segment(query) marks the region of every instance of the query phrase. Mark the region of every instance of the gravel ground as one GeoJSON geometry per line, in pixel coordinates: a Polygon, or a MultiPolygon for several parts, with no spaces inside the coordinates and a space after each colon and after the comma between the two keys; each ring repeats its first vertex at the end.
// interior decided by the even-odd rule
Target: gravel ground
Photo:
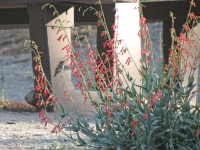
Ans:
{"type": "MultiPolygon", "coordinates": [[[[0,150],[24,150],[53,149],[63,149],[61,148],[68,149],[78,149],[78,147],[75,147],[72,140],[67,139],[65,135],[61,132],[56,134],[51,132],[53,128],[53,125],[47,124],[46,128],[44,124],[40,123],[40,118],[38,117],[38,113],[32,113],[24,112],[18,113],[14,112],[4,111],[1,108],[0,111],[0,150]]],[[[87,120],[88,123],[92,126],[94,126],[93,121],[90,117],[86,116],[87,120]]],[[[49,115],[52,119],[54,117],[54,113],[50,113],[49,115]]],[[[70,133],[64,130],[63,129],[64,132],[69,134],[70,133]]],[[[74,116],[76,115],[71,115],[74,116]]],[[[82,149],[84,148],[79,148],[82,149]]]]}

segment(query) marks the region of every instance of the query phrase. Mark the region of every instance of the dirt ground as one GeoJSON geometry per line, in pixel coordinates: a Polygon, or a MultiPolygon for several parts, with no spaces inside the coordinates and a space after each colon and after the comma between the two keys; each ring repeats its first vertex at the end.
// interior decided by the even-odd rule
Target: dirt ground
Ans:
{"type": "MultiPolygon", "coordinates": [[[[53,149],[62,149],[63,146],[65,150],[66,149],[75,145],[73,141],[69,139],[62,133],[51,133],[52,130],[54,126],[49,124],[45,127],[45,124],[40,122],[41,118],[38,117],[38,113],[34,112],[18,112],[6,111],[1,108],[0,111],[0,150],[29,150],[48,149],[46,150],[53,149]]],[[[88,121],[91,126],[94,126],[94,120],[88,116],[86,116],[87,121],[88,121]]],[[[54,117],[54,113],[49,113],[49,115],[52,119],[54,117]]],[[[64,132],[69,134],[69,132],[63,129],[64,132]]],[[[78,149],[77,147],[74,149],[78,149]]]]}

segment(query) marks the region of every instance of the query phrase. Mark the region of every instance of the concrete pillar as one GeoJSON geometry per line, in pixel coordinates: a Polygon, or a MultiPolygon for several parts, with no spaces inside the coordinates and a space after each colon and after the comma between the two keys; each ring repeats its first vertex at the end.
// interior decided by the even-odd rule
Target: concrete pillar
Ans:
{"type": "MultiPolygon", "coordinates": [[[[43,4],[38,3],[34,3],[32,4],[28,4],[27,7],[28,12],[29,16],[29,21],[30,39],[33,41],[38,45],[39,51],[43,52],[44,53],[42,59],[43,68],[48,80],[51,80],[50,64],[49,51],[47,37],[47,31],[44,22],[44,12],[42,9],[43,4]]],[[[33,61],[32,64],[33,68],[33,72],[37,77],[38,73],[38,72],[34,70],[34,68],[36,64],[37,63],[33,61]]],[[[54,110],[52,109],[53,107],[48,106],[47,110],[50,111],[54,110]]],[[[34,84],[34,88],[37,84],[37,83],[35,80],[34,84]]],[[[43,108],[41,107],[36,109],[38,110],[38,111],[43,108]]],[[[34,53],[32,51],[32,57],[34,57],[34,53]]]]}
{"type": "MultiPolygon", "coordinates": [[[[61,50],[71,42],[71,28],[69,27],[73,26],[74,22],[74,9],[73,7],[59,15],[59,17],[61,21],[65,21],[63,24],[69,40],[69,42],[66,38],[63,42],[64,33],[65,34],[62,30],[58,32],[58,27],[60,27],[59,23],[55,24],[56,18],[52,20],[46,24],[47,28],[48,44],[50,55],[51,75],[51,79],[53,88],[55,93],[59,100],[67,111],[70,112],[74,111],[74,106],[76,107],[76,111],[81,114],[91,114],[90,110],[94,110],[93,105],[92,107],[89,98],[85,103],[83,95],[81,95],[81,91],[75,88],[75,82],[73,78],[72,80],[72,73],[70,65],[71,60],[69,60],[65,61],[65,69],[62,73],[64,74],[60,73],[54,78],[53,79],[54,75],[55,69],[58,64],[61,60],[65,60],[66,50],[61,50]],[[70,97],[70,96],[64,95],[65,91],[69,91],[68,90],[69,87],[70,95],[72,96],[73,102],[72,101],[68,101],[70,97]],[[63,35],[60,41],[56,40],[62,35],[63,35]],[[71,23],[66,23],[69,21],[71,23]],[[67,87],[66,85],[67,82],[67,87]]],[[[92,92],[90,92],[94,94],[96,93],[92,92]]],[[[97,96],[94,98],[97,99],[97,96]]]]}
{"type": "MultiPolygon", "coordinates": [[[[119,20],[118,29],[117,29],[119,33],[118,39],[123,39],[125,42],[131,55],[133,58],[138,68],[140,68],[140,61],[139,61],[141,57],[141,40],[138,35],[138,31],[140,30],[139,21],[139,14],[138,9],[134,9],[134,8],[138,8],[138,3],[117,3],[116,6],[117,10],[118,8],[119,20]]],[[[119,60],[120,60],[123,65],[124,63],[125,68],[133,79],[134,81],[136,78],[136,82],[135,83],[140,85],[141,83],[141,79],[140,75],[135,66],[133,62],[132,62],[128,65],[126,65],[126,62],[129,56],[130,55],[126,52],[125,54],[121,55],[119,55],[119,60]]],[[[122,44],[121,46],[120,44],[117,50],[119,52],[120,52],[122,47],[126,45],[122,44]]]]}
{"type": "MultiPolygon", "coordinates": [[[[195,56],[195,53],[199,53],[200,49],[200,43],[198,42],[198,38],[197,36],[193,36],[192,38],[191,36],[191,40],[195,42],[196,42],[198,49],[197,51],[194,46],[191,48],[190,49],[188,44],[184,44],[184,47],[187,48],[192,55],[195,56]]],[[[199,77],[200,72],[199,65],[200,63],[198,63],[196,64],[197,68],[195,72],[193,77],[194,77],[193,85],[194,84],[198,83],[197,84],[192,91],[195,91],[200,88],[200,75],[199,77]]],[[[194,58],[190,55],[189,54],[188,61],[188,62],[185,76],[183,84],[183,86],[187,86],[188,82],[188,78],[190,73],[191,67],[189,67],[189,63],[193,64],[194,60],[194,58]]],[[[190,104],[195,105],[197,100],[197,103],[200,103],[199,97],[200,99],[200,94],[199,94],[200,92],[197,91],[197,96],[193,97],[190,104]]],[[[193,28],[195,32],[195,33],[199,34],[200,32],[200,22],[198,25],[193,28]]],[[[185,58],[186,59],[188,55],[187,53],[187,55],[183,53],[183,54],[185,58]]],[[[190,36],[189,37],[190,39],[190,36]]]]}

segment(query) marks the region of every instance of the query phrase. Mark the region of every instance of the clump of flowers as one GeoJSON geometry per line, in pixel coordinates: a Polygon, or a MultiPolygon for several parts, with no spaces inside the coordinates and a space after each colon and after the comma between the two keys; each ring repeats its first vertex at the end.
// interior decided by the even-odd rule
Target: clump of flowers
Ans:
{"type": "MultiPolygon", "coordinates": [[[[60,122],[56,125],[49,117],[44,108],[39,114],[42,118],[41,122],[50,123],[55,125],[51,133],[70,131],[70,134],[66,134],[67,137],[76,141],[79,146],[87,146],[100,148],[121,149],[200,149],[200,143],[199,137],[200,123],[199,119],[200,109],[198,100],[194,106],[190,104],[191,99],[195,97],[198,90],[195,92],[194,74],[198,65],[198,61],[200,57],[199,44],[200,39],[198,34],[193,29],[200,17],[189,11],[186,22],[183,25],[183,29],[179,36],[177,36],[174,27],[170,29],[172,40],[168,61],[163,67],[161,75],[158,75],[154,64],[153,52],[151,49],[152,43],[149,34],[149,30],[142,12],[142,4],[139,8],[140,14],[140,30],[137,34],[140,36],[142,45],[141,58],[141,66],[136,66],[141,76],[142,81],[142,85],[137,85],[124,66],[135,62],[132,55],[128,56],[125,64],[121,63],[118,56],[126,53],[130,54],[123,40],[116,39],[117,33],[110,35],[107,27],[102,9],[100,0],[97,4],[100,5],[100,12],[90,6],[87,10],[94,11],[98,19],[97,25],[104,27],[105,31],[102,31],[101,36],[106,38],[103,46],[108,49],[104,53],[100,54],[87,42],[87,38],[85,37],[87,44],[83,46],[80,52],[76,52],[74,47],[81,45],[80,36],[76,34],[77,38],[72,45],[68,39],[67,34],[63,36],[59,35],[57,41],[68,40],[68,44],[61,49],[66,51],[66,59],[71,60],[70,64],[72,71],[72,76],[76,77],[79,81],[75,86],[82,92],[84,102],[90,100],[96,111],[93,112],[96,118],[95,127],[91,127],[84,118],[79,115],[75,119],[70,116],[69,110],[66,110],[56,97],[56,93],[54,93],[50,83],[47,79],[42,68],[40,53],[35,43],[31,42],[33,49],[31,49],[35,54],[34,61],[38,63],[35,68],[39,73],[35,78],[38,84],[36,87],[38,101],[38,105],[46,106],[48,104],[54,105],[60,112],[56,115],[60,118],[60,122]],[[100,102],[95,99],[90,89],[93,89],[98,95],[101,101],[100,102]],[[116,46],[122,45],[121,52],[116,52],[116,46]],[[197,36],[199,41],[192,41],[191,38],[197,36]],[[196,50],[194,54],[189,50],[194,47],[196,50]],[[190,72],[186,79],[185,75],[188,68],[190,72]],[[189,57],[193,58],[194,62],[189,62],[189,57]],[[82,139],[82,135],[87,136],[87,140],[82,139]],[[189,81],[185,86],[182,81],[189,81]],[[84,55],[84,60],[79,57],[84,55]],[[44,94],[47,98],[42,97],[44,94]]],[[[45,3],[44,7],[49,7],[53,9],[53,14],[60,16],[53,5],[45,3]]],[[[70,95],[69,89],[64,94],[68,96],[68,102],[72,102],[73,98],[70,95]]],[[[196,6],[193,0],[190,3],[190,9],[196,6]]],[[[119,24],[113,24],[111,29],[116,30],[119,24]]],[[[170,14],[173,23],[175,19],[172,12],[170,14]]],[[[62,25],[62,21],[58,17],[57,21],[62,25]]],[[[58,32],[65,29],[59,27],[58,32]]]]}

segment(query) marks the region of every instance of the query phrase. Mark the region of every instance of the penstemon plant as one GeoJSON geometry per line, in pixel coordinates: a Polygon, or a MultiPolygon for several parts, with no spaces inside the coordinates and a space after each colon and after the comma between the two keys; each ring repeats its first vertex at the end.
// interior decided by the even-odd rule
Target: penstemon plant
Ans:
{"type": "MultiPolygon", "coordinates": [[[[54,6],[48,3],[42,7],[49,7],[53,9],[53,15],[57,15],[57,22],[60,26],[58,30],[63,30],[65,36],[62,35],[57,38],[58,42],[62,39],[67,41],[68,45],[62,48],[66,53],[66,59],[71,61],[70,66],[72,70],[72,75],[78,79],[76,86],[81,92],[83,96],[83,101],[90,101],[96,111],[92,112],[96,118],[95,127],[90,126],[84,118],[77,113],[75,105],[74,110],[78,116],[75,120],[59,101],[50,83],[47,79],[43,70],[41,62],[42,56],[36,44],[32,41],[27,41],[24,43],[31,42],[32,48],[25,47],[24,50],[28,49],[35,53],[34,61],[38,63],[35,68],[39,74],[35,78],[38,83],[36,87],[38,102],[38,106],[44,106],[44,108],[38,115],[42,117],[41,122],[53,124],[52,133],[62,132],[69,138],[75,141],[78,146],[87,146],[96,148],[121,149],[200,149],[199,131],[200,129],[200,107],[198,101],[193,106],[190,102],[196,95],[199,90],[195,90],[194,75],[198,65],[198,60],[200,56],[199,46],[200,38],[193,28],[197,24],[200,17],[191,12],[191,8],[196,6],[193,0],[190,3],[189,12],[186,21],[183,25],[182,31],[178,37],[174,28],[175,18],[171,12],[170,15],[172,22],[172,27],[170,30],[172,43],[169,54],[168,63],[163,66],[162,72],[159,76],[155,67],[156,61],[153,57],[152,43],[150,37],[146,19],[142,12],[143,5],[139,3],[140,19],[140,30],[137,34],[140,36],[142,45],[140,66],[136,66],[133,56],[129,55],[125,64],[122,64],[118,56],[126,53],[130,54],[125,42],[116,38],[117,32],[112,37],[109,33],[106,23],[101,3],[100,1],[95,4],[100,5],[101,10],[99,11],[92,7],[85,10],[84,13],[89,10],[94,12],[98,19],[97,25],[105,27],[101,34],[106,39],[102,46],[107,49],[105,53],[99,55],[98,50],[94,50],[89,43],[86,36],[79,35],[75,30],[76,36],[75,43],[72,45],[60,18],[58,12],[54,6]],[[129,65],[134,63],[141,77],[142,83],[139,85],[135,84],[135,80],[130,76],[129,71],[125,69],[124,65],[129,65]],[[55,106],[57,116],[60,120],[58,124],[53,121],[49,116],[45,108],[48,103],[55,106]],[[87,44],[82,46],[80,38],[84,38],[87,44]],[[99,100],[95,99],[92,90],[99,95],[99,100]],[[82,47],[80,52],[74,51],[76,46],[82,47]],[[120,45],[124,47],[117,53],[116,48],[120,45]],[[192,41],[193,37],[197,37],[198,41],[192,41]],[[192,53],[191,48],[195,48],[195,53],[192,53]],[[193,62],[188,61],[193,57],[193,62]],[[70,130],[70,135],[65,132],[70,130]],[[83,139],[84,135],[88,139],[83,139]],[[41,96],[45,95],[46,99],[41,96]],[[187,82],[186,86],[183,82],[187,82]],[[189,69],[189,75],[187,75],[189,69]]],[[[73,103],[73,99],[69,90],[64,93],[68,98],[69,102],[73,103]]],[[[116,31],[118,24],[117,24],[119,17],[116,17],[116,23],[112,25],[112,29],[116,31]]],[[[66,82],[63,71],[62,73],[63,78],[66,82]]],[[[65,83],[68,90],[68,82],[65,83]]],[[[76,29],[72,25],[71,29],[76,29]]]]}

